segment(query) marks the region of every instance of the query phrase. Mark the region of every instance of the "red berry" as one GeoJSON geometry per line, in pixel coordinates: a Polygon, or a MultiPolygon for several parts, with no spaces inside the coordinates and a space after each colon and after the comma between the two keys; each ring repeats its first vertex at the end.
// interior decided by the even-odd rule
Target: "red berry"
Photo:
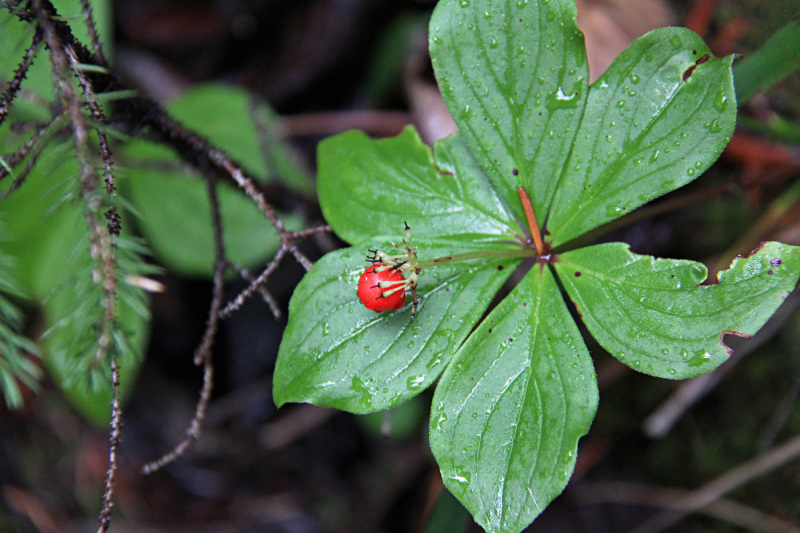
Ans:
{"type": "Polygon", "coordinates": [[[397,310],[403,307],[405,303],[405,287],[398,284],[382,288],[377,285],[381,282],[404,282],[404,277],[400,272],[391,268],[386,269],[379,272],[375,272],[375,267],[381,265],[373,265],[366,269],[359,279],[357,295],[362,302],[367,308],[376,312],[381,312],[391,310],[397,310]],[[391,291],[397,287],[401,287],[384,298],[383,294],[388,291],[391,291]]]}

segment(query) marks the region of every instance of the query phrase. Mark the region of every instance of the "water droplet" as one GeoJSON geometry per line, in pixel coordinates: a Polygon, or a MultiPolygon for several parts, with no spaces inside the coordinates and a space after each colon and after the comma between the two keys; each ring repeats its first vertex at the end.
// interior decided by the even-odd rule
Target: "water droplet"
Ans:
{"type": "Polygon", "coordinates": [[[454,469],[453,474],[449,476],[449,479],[465,487],[470,484],[471,475],[468,471],[461,469],[454,469]]]}
{"type": "Polygon", "coordinates": [[[677,373],[676,369],[672,368],[670,368],[669,367],[668,372],[671,375],[675,375],[677,373]]]}
{"type": "Polygon", "coordinates": [[[326,322],[326,323],[323,324],[322,329],[322,336],[328,336],[330,332],[330,324],[326,322]]]}
{"type": "Polygon", "coordinates": [[[426,364],[427,369],[432,369],[441,364],[442,359],[437,357],[433,359],[426,364]]]}
{"type": "Polygon", "coordinates": [[[631,73],[630,78],[632,83],[637,84],[641,81],[639,76],[634,73],[631,73]]]}
{"type": "Polygon", "coordinates": [[[658,149],[656,149],[650,159],[651,162],[655,162],[658,158],[660,154],[660,150],[658,149]]]}
{"type": "Polygon", "coordinates": [[[728,103],[728,99],[724,92],[719,92],[716,97],[713,104],[715,108],[721,113],[724,112],[727,107],[728,103]]]}
{"type": "Polygon", "coordinates": [[[670,40],[670,42],[675,49],[679,49],[682,47],[683,43],[682,39],[681,39],[680,35],[674,34],[670,40]]]}
{"type": "Polygon", "coordinates": [[[425,379],[425,375],[420,375],[418,376],[414,376],[407,379],[407,387],[411,389],[418,389],[424,383],[425,379]]]}
{"type": "Polygon", "coordinates": [[[701,366],[707,362],[711,358],[711,354],[702,348],[701,350],[696,351],[692,357],[688,359],[687,364],[691,367],[697,367],[701,366]]]}
{"type": "Polygon", "coordinates": [[[529,0],[518,0],[517,4],[519,8],[523,8],[527,5],[528,1],[529,0]]]}
{"type": "Polygon", "coordinates": [[[489,47],[493,49],[497,48],[498,44],[498,43],[497,39],[493,38],[492,38],[490,42],[489,47]]]}
{"type": "Polygon", "coordinates": [[[693,168],[689,168],[687,171],[687,174],[690,176],[694,176],[696,172],[697,171],[693,168]]]}
{"type": "Polygon", "coordinates": [[[358,376],[353,376],[351,383],[350,390],[358,394],[360,400],[363,406],[367,406],[371,405],[375,392],[375,391],[368,386],[367,383],[358,376]]]}
{"type": "Polygon", "coordinates": [[[722,131],[722,127],[719,123],[719,119],[714,119],[714,121],[709,124],[708,128],[711,133],[718,133],[722,131]]]}
{"type": "Polygon", "coordinates": [[[578,96],[578,92],[574,92],[570,94],[565,93],[562,87],[559,87],[555,93],[552,92],[548,93],[546,106],[548,111],[552,112],[558,109],[573,109],[577,108],[579,99],[578,96]]]}
{"type": "Polygon", "coordinates": [[[466,8],[470,6],[470,0],[461,0],[460,5],[462,8],[466,8]]]}

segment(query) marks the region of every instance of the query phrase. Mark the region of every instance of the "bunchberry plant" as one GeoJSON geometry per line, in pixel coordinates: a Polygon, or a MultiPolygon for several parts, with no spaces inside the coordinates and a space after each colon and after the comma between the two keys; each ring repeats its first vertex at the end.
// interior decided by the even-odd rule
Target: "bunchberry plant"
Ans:
{"type": "MultiPolygon", "coordinates": [[[[680,27],[657,30],[638,39],[591,86],[582,35],[576,26],[573,0],[441,0],[430,22],[430,52],[440,89],[460,132],[427,148],[412,127],[393,139],[375,141],[356,131],[330,138],[320,146],[318,188],[323,213],[337,235],[354,246],[325,255],[309,272],[294,293],[274,379],[275,403],[308,402],[361,414],[395,407],[437,381],[430,421],[430,442],[445,484],[488,532],[519,532],[564,490],[575,464],[578,440],[587,433],[597,410],[598,392],[593,364],[569,307],[573,305],[590,334],[611,354],[633,369],[656,377],[682,379],[710,372],[729,357],[725,335],[752,336],[796,286],[800,272],[800,248],[767,242],[707,283],[703,264],[637,255],[624,242],[577,247],[575,239],[700,176],[717,158],[732,135],[737,111],[729,57],[716,59],[698,36],[680,27]],[[355,297],[367,250],[390,250],[405,220],[414,232],[416,298],[397,309],[376,314],[355,297]],[[517,267],[527,269],[519,283],[492,309],[489,305],[517,267]]],[[[391,268],[392,257],[377,256],[374,263],[391,268]]],[[[397,279],[380,288],[391,291],[397,279]]]]}

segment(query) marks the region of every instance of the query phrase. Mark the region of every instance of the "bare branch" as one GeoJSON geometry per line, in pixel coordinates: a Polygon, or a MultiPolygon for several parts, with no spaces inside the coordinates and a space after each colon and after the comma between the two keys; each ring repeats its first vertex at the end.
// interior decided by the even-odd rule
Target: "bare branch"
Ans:
{"type": "Polygon", "coordinates": [[[118,460],[117,459],[117,452],[121,436],[121,409],[119,375],[119,367],[115,355],[111,361],[112,389],[112,395],[111,414],[109,440],[109,458],[103,498],[103,502],[98,522],[98,533],[103,533],[107,530],[111,523],[111,513],[113,505],[113,498],[118,460]]]}
{"type": "Polygon", "coordinates": [[[0,124],[2,124],[9,113],[11,105],[21,86],[22,81],[25,77],[42,40],[42,32],[38,27],[34,33],[31,44],[26,51],[20,64],[11,80],[7,83],[6,88],[0,101],[0,124]]]}
{"type": "Polygon", "coordinates": [[[158,470],[182,456],[195,441],[199,438],[213,388],[214,368],[212,358],[212,350],[218,327],[223,296],[224,274],[227,264],[225,257],[224,243],[222,237],[222,226],[216,182],[213,176],[206,177],[211,210],[216,259],[212,297],[206,328],[201,342],[194,355],[194,365],[203,366],[203,384],[198,401],[196,405],[195,414],[186,432],[185,438],[169,452],[158,459],[143,466],[142,473],[149,474],[158,470]]]}
{"type": "Polygon", "coordinates": [[[703,508],[718,500],[726,494],[758,477],[786,464],[800,457],[800,436],[796,436],[784,443],[710,481],[701,487],[688,493],[681,499],[677,501],[673,507],[681,510],[678,512],[666,511],[659,513],[635,529],[635,533],[655,533],[660,532],[680,522],[686,515],[703,508]]]}
{"type": "Polygon", "coordinates": [[[81,0],[82,11],[94,54],[97,59],[100,66],[107,66],[104,56],[94,20],[92,13],[91,7],[88,0],[81,0]]]}
{"type": "MultiPolygon", "coordinates": [[[[241,307],[248,298],[258,291],[263,295],[269,304],[276,319],[280,319],[280,312],[268,292],[263,291],[264,286],[287,252],[292,253],[297,257],[296,241],[311,236],[324,232],[331,232],[330,226],[323,225],[296,232],[287,232],[277,253],[258,277],[253,279],[245,269],[239,269],[240,274],[245,279],[251,282],[249,286],[239,294],[220,311],[220,318],[226,318],[241,307]]],[[[303,265],[308,271],[311,267],[311,263],[304,255],[300,254],[305,261],[303,265]]]]}

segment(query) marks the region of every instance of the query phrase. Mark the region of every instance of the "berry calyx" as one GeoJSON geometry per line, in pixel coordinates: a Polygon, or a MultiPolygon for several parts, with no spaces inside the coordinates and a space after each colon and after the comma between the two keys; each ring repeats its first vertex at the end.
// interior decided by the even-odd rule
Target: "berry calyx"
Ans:
{"type": "Polygon", "coordinates": [[[391,310],[397,310],[405,306],[405,289],[407,282],[400,271],[390,267],[374,264],[363,272],[359,280],[357,295],[365,307],[378,313],[391,310]]]}

